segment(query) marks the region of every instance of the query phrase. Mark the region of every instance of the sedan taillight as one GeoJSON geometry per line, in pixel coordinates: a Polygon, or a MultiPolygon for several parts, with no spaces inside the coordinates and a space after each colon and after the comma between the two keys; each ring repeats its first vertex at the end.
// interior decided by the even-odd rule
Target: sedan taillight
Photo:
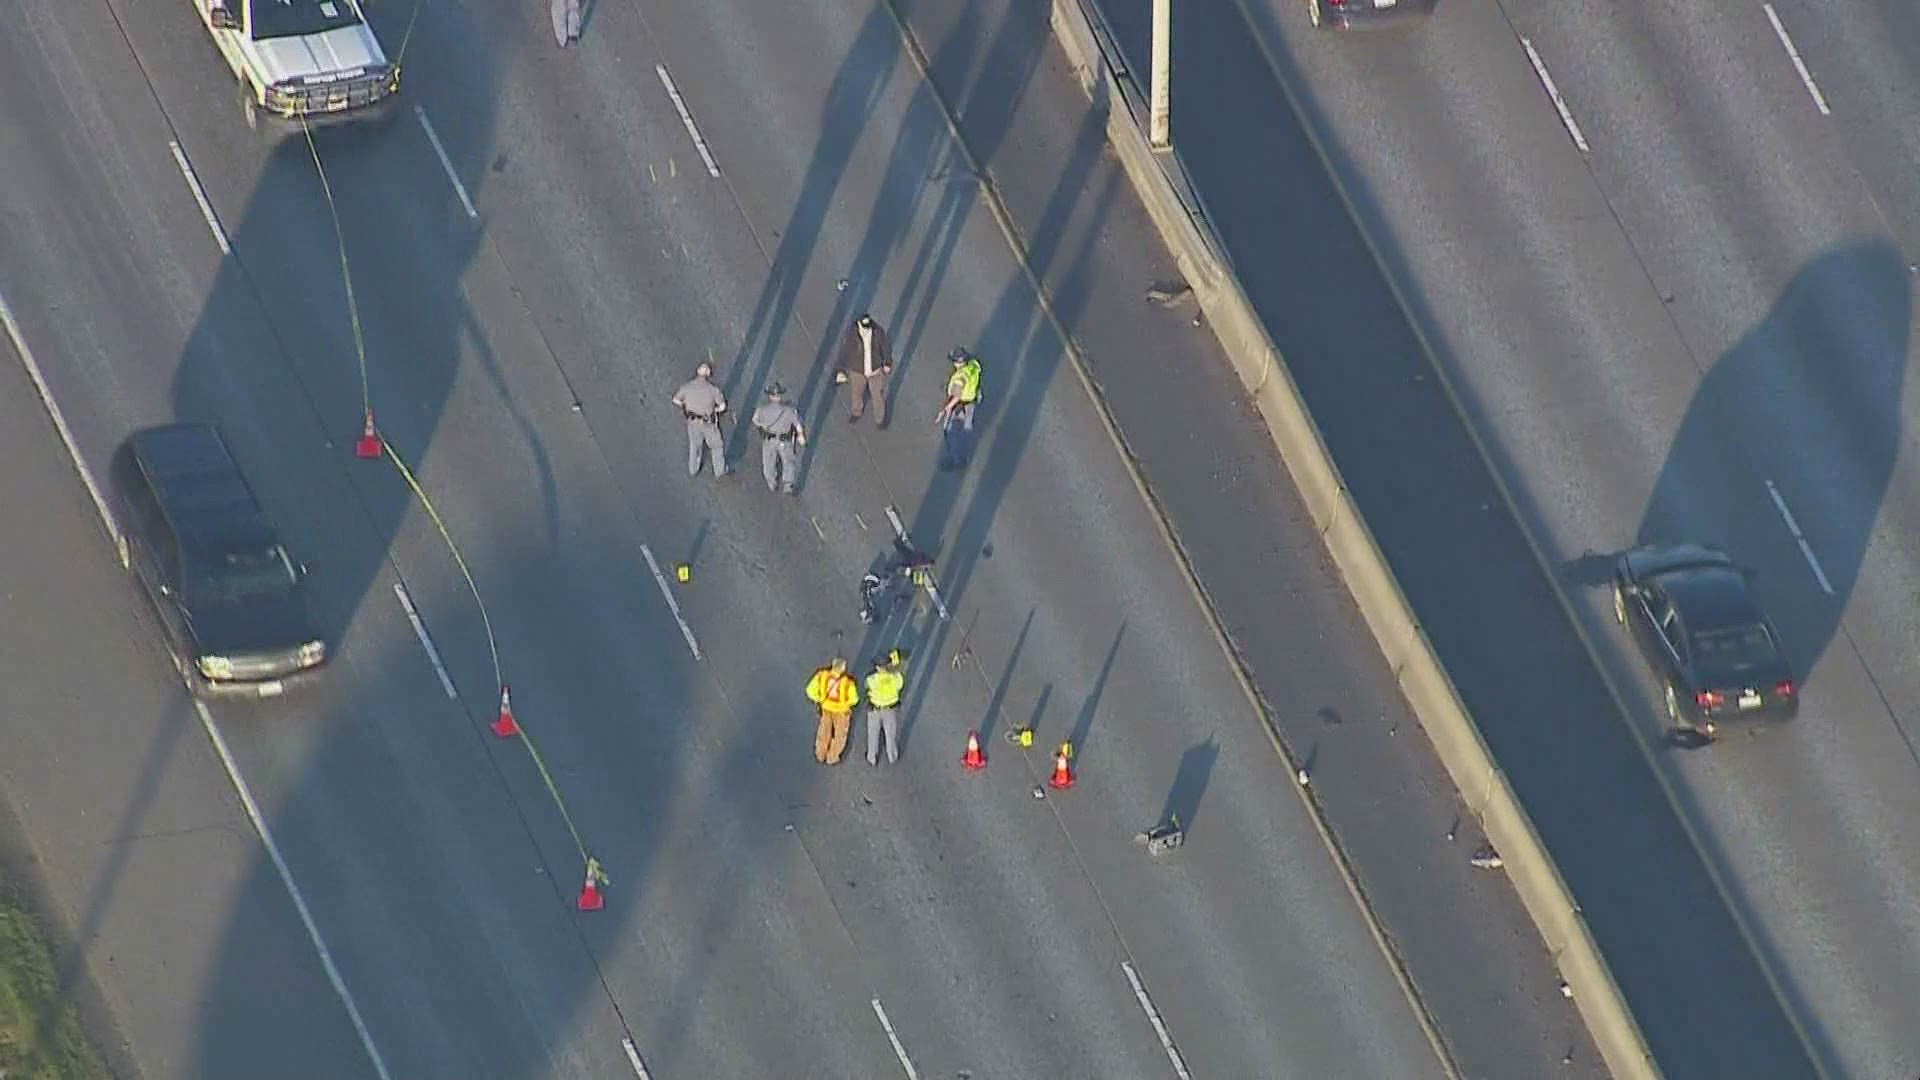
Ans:
{"type": "Polygon", "coordinates": [[[1792,697],[1796,692],[1796,685],[1790,680],[1783,680],[1774,686],[1774,693],[1780,697],[1792,697]]]}
{"type": "Polygon", "coordinates": [[[1717,708],[1725,704],[1725,695],[1717,691],[1698,691],[1695,696],[1696,704],[1702,708],[1717,708]]]}

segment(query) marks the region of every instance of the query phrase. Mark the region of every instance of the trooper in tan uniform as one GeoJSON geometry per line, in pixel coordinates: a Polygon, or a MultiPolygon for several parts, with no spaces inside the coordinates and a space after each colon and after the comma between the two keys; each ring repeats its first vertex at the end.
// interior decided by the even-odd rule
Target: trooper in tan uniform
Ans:
{"type": "Polygon", "coordinates": [[[795,494],[798,465],[797,447],[805,446],[805,432],[799,413],[786,399],[785,387],[778,383],[769,384],[766,392],[768,400],[756,409],[751,419],[753,429],[763,438],[762,453],[763,476],[770,491],[780,490],[789,495],[795,494]]]}
{"type": "Polygon", "coordinates": [[[849,422],[858,421],[863,413],[866,400],[871,394],[876,426],[885,428],[887,420],[887,382],[893,367],[888,335],[870,313],[863,313],[852,324],[842,342],[840,360],[850,386],[849,422]]]}
{"type": "Polygon", "coordinates": [[[697,476],[701,467],[703,447],[710,456],[715,477],[726,476],[728,471],[720,428],[720,420],[728,408],[723,392],[711,382],[712,367],[702,362],[697,368],[694,378],[681,386],[671,399],[673,404],[682,410],[687,423],[689,476],[697,476]]]}

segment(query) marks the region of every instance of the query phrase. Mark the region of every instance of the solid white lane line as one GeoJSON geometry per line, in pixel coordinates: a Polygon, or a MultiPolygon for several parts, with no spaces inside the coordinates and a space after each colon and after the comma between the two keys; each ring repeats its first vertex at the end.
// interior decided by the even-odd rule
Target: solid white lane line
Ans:
{"type": "Polygon", "coordinates": [[[1147,1016],[1172,1065],[1175,1075],[1182,1080],[1191,1080],[1191,1076],[1164,1023],[1161,1016],[1148,994],[1134,966],[1129,962],[1123,961],[1121,965],[1137,999],[1147,1016]]]}
{"type": "Polygon", "coordinates": [[[646,544],[641,544],[641,551],[695,660],[702,660],[698,644],[690,627],[685,619],[668,583],[654,555],[646,544]]]}
{"type": "Polygon", "coordinates": [[[100,488],[80,452],[70,428],[4,296],[0,296],[0,319],[40,398],[109,535],[117,547],[124,541],[100,488]]]}
{"type": "Polygon", "coordinates": [[[643,1062],[631,1037],[623,1037],[622,1046],[638,1080],[651,1080],[650,1075],[643,1062]]]}
{"type": "Polygon", "coordinates": [[[230,243],[213,209],[201,183],[177,141],[170,140],[168,144],[179,169],[186,181],[195,200],[223,255],[231,255],[230,243]]]}
{"type": "Polygon", "coordinates": [[[1773,28],[1821,115],[1830,116],[1829,106],[1778,15],[1771,3],[1763,3],[1763,9],[1773,28]]]}
{"type": "Polygon", "coordinates": [[[665,66],[656,64],[656,71],[705,165],[711,177],[717,178],[721,175],[717,164],[679,92],[665,66]]]}
{"type": "Polygon", "coordinates": [[[918,1080],[918,1074],[885,1011],[880,1000],[876,997],[871,1000],[872,1008],[879,1020],[905,1073],[909,1080],[918,1080]]]}
{"type": "MultiPolygon", "coordinates": [[[[270,831],[212,715],[203,702],[194,701],[195,710],[249,818],[289,894],[332,987],[341,1001],[380,1080],[391,1080],[391,1076],[355,1002],[270,831]]],[[[122,537],[88,465],[84,460],[4,297],[0,297],[0,318],[57,429],[68,454],[88,490],[109,534],[119,543],[122,537]]]]}
{"type": "Polygon", "coordinates": [[[457,694],[440,657],[407,591],[401,583],[395,582],[392,587],[431,663],[448,698],[456,700],[457,694]]]}
{"type": "Polygon", "coordinates": [[[422,106],[415,104],[416,115],[455,191],[468,217],[474,221],[478,221],[477,210],[464,185],[458,176],[442,142],[430,122],[422,106]]]}
{"type": "Polygon", "coordinates": [[[1773,503],[1784,520],[1788,530],[1798,545],[1823,591],[1829,595],[1834,595],[1834,590],[1809,544],[1784,500],[1771,480],[1766,480],[1765,484],[1773,503]]]}
{"type": "Polygon", "coordinates": [[[249,788],[245,782],[218,726],[204,702],[195,701],[195,709],[247,814],[292,900],[301,921],[318,955],[328,979],[341,1002],[380,1080],[391,1080],[391,1075],[313,917],[310,909],[279,849],[249,788]]]}
{"type": "Polygon", "coordinates": [[[1520,41],[1537,75],[1577,148],[1583,153],[1589,152],[1589,146],[1580,128],[1537,51],[1528,38],[1522,37],[1520,41]]]}

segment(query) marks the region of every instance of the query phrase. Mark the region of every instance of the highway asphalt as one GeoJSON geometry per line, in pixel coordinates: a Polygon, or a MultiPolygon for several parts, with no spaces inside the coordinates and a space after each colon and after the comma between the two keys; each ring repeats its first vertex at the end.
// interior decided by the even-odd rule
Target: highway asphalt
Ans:
{"type": "MultiPolygon", "coordinates": [[[[1481,627],[1455,640],[1450,660],[1489,728],[1542,727],[1542,700],[1554,739],[1495,746],[1534,804],[1661,1056],[1675,1075],[1783,1075],[1810,1053],[1834,1076],[1910,1075],[1920,1055],[1906,1005],[1920,985],[1914,897],[1920,858],[1905,834],[1920,806],[1914,775],[1912,483],[1905,481],[1911,340],[1913,23],[1904,8],[1801,5],[1653,8],[1451,4],[1411,32],[1334,38],[1310,33],[1293,5],[1241,6],[1250,16],[1193,17],[1175,60],[1212,77],[1175,80],[1176,109],[1213,118],[1176,131],[1205,196],[1358,486],[1382,490],[1369,510],[1434,628],[1475,610],[1481,627]],[[1689,754],[1662,752],[1659,697],[1611,621],[1604,556],[1634,542],[1685,538],[1720,542],[1761,573],[1758,588],[1805,677],[1803,719],[1795,727],[1689,754]],[[1208,137],[1276,93],[1275,69],[1301,99],[1361,217],[1540,544],[1600,667],[1567,629],[1537,574],[1526,605],[1474,606],[1535,569],[1524,547],[1434,543],[1438,513],[1384,487],[1427,483],[1489,516],[1502,511],[1463,453],[1447,471],[1411,473],[1380,458],[1383,412],[1405,427],[1398,389],[1432,376],[1410,332],[1370,348],[1329,348],[1296,288],[1306,268],[1349,319],[1366,310],[1398,314],[1386,288],[1345,219],[1331,232],[1302,233],[1339,200],[1324,177],[1294,185],[1294,166],[1248,168],[1249,146],[1208,137]],[[1630,861],[1582,835],[1596,828],[1673,835],[1659,861],[1630,861]],[[1675,927],[1725,964],[1751,955],[1773,974],[1778,995],[1755,967],[1705,976],[1665,941],[1675,927]],[[1581,153],[1528,56],[1530,43],[1589,150],[1581,153]],[[1655,772],[1615,748],[1632,781],[1597,766],[1629,732],[1655,772]],[[1601,874],[1646,885],[1640,897],[1592,893],[1601,874]],[[1532,645],[1501,649],[1484,628],[1513,625],[1532,645]],[[1808,1050],[1781,1046],[1786,1011],[1799,1018],[1808,1050]],[[1746,931],[1717,916],[1709,867],[1746,931]],[[1272,215],[1274,188],[1294,192],[1299,214],[1272,215]],[[1274,257],[1282,241],[1314,252],[1310,264],[1274,257]],[[1678,837],[1670,805],[1686,816],[1693,842],[1678,837]],[[1478,666],[1468,651],[1500,657],[1502,670],[1478,666]],[[1250,36],[1268,44],[1264,64],[1243,44],[1250,36]],[[1821,95],[1803,83],[1783,31],[1821,95]],[[1419,564],[1413,541],[1440,561],[1419,564]]],[[[1311,149],[1284,123],[1270,161],[1299,162],[1311,149]]]]}
{"type": "MultiPolygon", "coordinates": [[[[92,462],[130,428],[176,416],[219,422],[314,580],[322,618],[344,643],[324,686],[270,708],[213,709],[392,1076],[621,1075],[629,1035],[656,1075],[887,1075],[905,1052],[926,1074],[1151,1076],[1172,1068],[1126,976],[1135,971],[1198,1075],[1416,1076],[1435,1072],[1433,1055],[1053,335],[949,146],[933,97],[906,58],[888,8],[821,3],[768,11],[743,2],[594,11],[576,51],[554,50],[543,12],[502,4],[426,7],[406,57],[409,106],[388,129],[322,135],[323,189],[304,139],[275,143],[244,130],[229,80],[188,12],[86,2],[37,16],[6,72],[8,162],[0,284],[92,462]],[[688,481],[671,390],[710,348],[739,409],[774,376],[794,387],[818,423],[799,500],[767,494],[755,475],[688,481]],[[914,649],[905,754],[897,768],[820,770],[807,755],[806,671],[836,649],[866,657],[897,639],[914,649]],[[937,551],[954,614],[861,633],[852,582],[882,548],[889,501],[937,551]],[[821,344],[869,301],[905,347],[892,429],[848,428],[825,380],[821,344]],[[930,423],[947,345],[966,342],[989,358],[985,439],[967,474],[934,473],[930,423]],[[484,600],[484,622],[435,525],[389,467],[352,458],[362,391],[326,193],[336,198],[381,430],[415,469],[484,600]],[[498,686],[485,626],[567,816],[519,744],[487,734],[498,686]],[[608,911],[572,913],[580,863],[569,821],[613,875],[608,911]],[[1129,838],[1171,807],[1194,827],[1177,860],[1156,866],[1129,838]],[[1053,740],[1074,739],[1079,786],[1035,800],[1053,740]],[[693,573],[675,592],[696,659],[641,549],[693,573]],[[723,173],[711,178],[661,83],[666,69],[723,173]],[[393,592],[411,594],[457,696],[450,698],[393,592]],[[956,761],[967,728],[985,732],[993,766],[971,776],[956,761]],[[1041,744],[1025,756],[998,736],[1031,719],[1041,744]]],[[[1426,749],[1397,728],[1402,706],[1291,496],[1247,429],[1217,445],[1157,428],[1136,441],[1196,528],[1198,557],[1225,566],[1236,537],[1258,536],[1259,596],[1299,608],[1298,623],[1244,607],[1240,630],[1289,702],[1281,726],[1326,732],[1307,752],[1342,832],[1454,1045],[1485,1076],[1583,1042],[1510,893],[1441,837],[1452,802],[1426,749]]],[[[1002,7],[946,5],[913,16],[1009,198],[1072,335],[1136,416],[1169,399],[1209,418],[1232,409],[1225,367],[1203,335],[1138,302],[1136,271],[1164,261],[1037,20],[1002,7]],[[1182,379],[1130,358],[1142,342],[1162,343],[1211,375],[1182,379]]],[[[155,1074],[208,1076],[265,1051],[264,1032],[202,1023],[182,1034],[192,1053],[155,1074]]],[[[234,921],[211,946],[200,1001],[257,958],[269,931],[234,921]]],[[[258,856],[239,887],[263,906],[286,892],[258,856]]],[[[155,647],[149,674],[126,676],[155,695],[167,687],[155,647]]],[[[405,19],[382,11],[383,38],[397,48],[405,19]]],[[[100,737],[82,752],[112,757],[133,749],[100,737]]],[[[126,593],[123,634],[147,622],[126,593]]]]}

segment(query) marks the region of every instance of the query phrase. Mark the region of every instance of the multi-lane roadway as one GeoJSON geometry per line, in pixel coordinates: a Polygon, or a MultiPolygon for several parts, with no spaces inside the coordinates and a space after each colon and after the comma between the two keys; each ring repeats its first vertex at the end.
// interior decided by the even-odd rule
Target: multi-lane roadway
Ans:
{"type": "MultiPolygon", "coordinates": [[[[1366,508],[1561,861],[1661,1056],[1675,1075],[1908,1075],[1920,1067],[1920,1040],[1907,1005],[1920,990],[1920,853],[1908,839],[1917,813],[1914,517],[1906,419],[1914,414],[1912,272],[1920,211],[1913,194],[1916,23],[1899,4],[1834,8],[1791,2],[1731,5],[1442,4],[1433,20],[1399,34],[1334,39],[1310,33],[1294,4],[1189,7],[1176,48],[1176,96],[1176,136],[1208,204],[1308,391],[1366,508]],[[1612,622],[1603,556],[1639,541],[1716,541],[1759,572],[1758,587],[1804,677],[1802,719],[1790,730],[1735,736],[1700,754],[1664,752],[1661,700],[1612,622]],[[1460,521],[1509,513],[1469,445],[1411,470],[1390,439],[1422,397],[1438,432],[1459,405],[1532,538],[1460,521]],[[1382,312],[1395,332],[1336,341],[1322,335],[1367,310],[1382,312]],[[1289,88],[1339,183],[1330,184],[1290,109],[1269,109],[1281,84],[1289,88]],[[1265,141],[1237,138],[1255,112],[1277,117],[1265,141]],[[1432,356],[1453,394],[1435,393],[1432,356]]],[[[1143,30],[1126,5],[1105,4],[1140,56],[1143,30]]]]}
{"type": "MultiPolygon", "coordinates": [[[[9,648],[5,677],[56,711],[106,718],[42,743],[42,772],[8,780],[16,804],[70,776],[91,776],[114,833],[54,812],[24,814],[70,918],[111,938],[90,959],[149,1075],[615,1076],[633,1070],[625,1039],[656,1076],[1086,1075],[1417,1076],[1441,1072],[1421,1015],[1471,1075],[1536,1076],[1564,1056],[1597,1068],[1509,891],[1444,836],[1453,801],[1204,334],[1137,300],[1161,253],[1036,15],[1020,5],[940,4],[913,12],[935,79],[920,76],[887,5],[718,3],[595,9],[575,50],[553,49],[542,12],[521,4],[427,5],[406,46],[407,107],[387,129],[322,134],[276,142],[245,130],[230,81],[188,8],[94,1],[28,12],[4,42],[0,291],[85,463],[95,467],[129,429],[178,417],[219,423],[312,577],[320,616],[342,645],[321,687],[267,707],[189,708],[172,694],[155,629],[85,520],[81,488],[50,483],[52,427],[9,418],[41,551],[27,595],[67,609],[12,632],[111,641],[114,650],[9,648]],[[1241,593],[1226,616],[1322,797],[1425,1004],[1411,1003],[1317,831],[944,124],[948,107],[996,177],[1055,313],[1102,380],[1213,594],[1241,593]],[[709,354],[741,409],[773,378],[795,389],[816,427],[798,500],[767,494],[753,475],[689,481],[671,388],[709,354]],[[897,639],[913,648],[904,760],[893,770],[815,767],[801,684],[835,650],[863,658],[897,639]],[[884,544],[888,503],[935,549],[954,616],[863,631],[851,585],[884,544]],[[845,424],[821,358],[852,310],[872,305],[904,351],[891,431],[845,424]],[[946,347],[964,342],[989,359],[984,442],[966,474],[936,473],[930,424],[946,347]],[[998,738],[1024,723],[1077,746],[1078,787],[1035,799],[1047,762],[998,738]],[[429,515],[390,465],[352,457],[364,398],[383,431],[432,499],[429,515]],[[578,915],[575,828],[613,875],[607,911],[578,915]],[[1151,862],[1130,835],[1172,809],[1193,828],[1176,861],[1151,862]],[[547,769],[487,731],[502,676],[547,769]],[[956,762],[967,729],[985,731],[992,766],[970,776],[956,762]],[[115,864],[115,842],[146,853],[180,829],[207,839],[115,864]],[[662,584],[648,563],[692,565],[687,585],[662,584]],[[213,799],[225,757],[240,788],[213,799]],[[186,792],[162,815],[148,789],[186,792]]],[[[380,11],[380,31],[396,50],[411,12],[380,11]]]]}

